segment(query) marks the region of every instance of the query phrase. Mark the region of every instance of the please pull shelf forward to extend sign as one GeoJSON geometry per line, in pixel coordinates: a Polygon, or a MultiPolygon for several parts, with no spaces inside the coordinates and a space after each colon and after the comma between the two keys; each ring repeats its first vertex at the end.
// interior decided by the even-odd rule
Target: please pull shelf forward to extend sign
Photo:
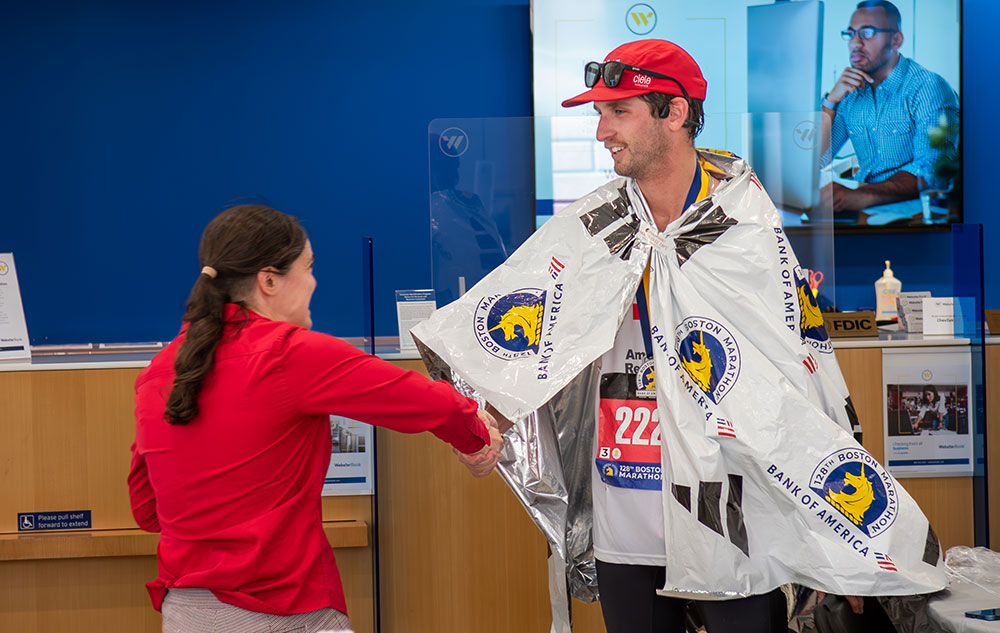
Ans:
{"type": "Polygon", "coordinates": [[[18,532],[26,532],[56,530],[87,529],[92,528],[92,518],[90,510],[82,510],[78,511],[63,511],[18,513],[18,532]]]}

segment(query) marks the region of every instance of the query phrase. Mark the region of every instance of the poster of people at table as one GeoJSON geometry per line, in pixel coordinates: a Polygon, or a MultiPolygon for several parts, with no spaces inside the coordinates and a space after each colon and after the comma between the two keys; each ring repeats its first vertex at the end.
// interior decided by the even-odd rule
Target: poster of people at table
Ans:
{"type": "Polygon", "coordinates": [[[330,428],[332,444],[331,456],[322,491],[324,496],[373,494],[372,427],[362,422],[340,416],[331,415],[330,420],[330,428]]]}
{"type": "Polygon", "coordinates": [[[973,475],[972,407],[971,356],[968,348],[954,347],[883,350],[883,390],[885,442],[884,464],[895,477],[964,476],[973,475]]]}

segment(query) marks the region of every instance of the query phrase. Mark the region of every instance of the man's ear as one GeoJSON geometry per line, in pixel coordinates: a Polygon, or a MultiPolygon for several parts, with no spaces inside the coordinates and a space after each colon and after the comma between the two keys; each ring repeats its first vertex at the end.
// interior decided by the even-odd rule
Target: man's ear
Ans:
{"type": "Polygon", "coordinates": [[[683,128],[688,116],[689,110],[689,104],[684,98],[673,98],[664,108],[668,110],[666,114],[665,121],[669,129],[673,131],[678,131],[683,128]]]}
{"type": "Polygon", "coordinates": [[[903,43],[904,39],[903,33],[901,31],[897,31],[892,34],[891,45],[894,51],[898,51],[901,47],[903,43]]]}

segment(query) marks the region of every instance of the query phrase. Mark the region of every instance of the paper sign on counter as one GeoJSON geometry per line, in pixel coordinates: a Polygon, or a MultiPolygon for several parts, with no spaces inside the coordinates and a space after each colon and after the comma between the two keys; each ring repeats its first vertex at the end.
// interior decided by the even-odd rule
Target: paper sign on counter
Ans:
{"type": "Polygon", "coordinates": [[[0,253],[0,360],[29,360],[31,356],[29,340],[14,260],[12,253],[0,253]]]}

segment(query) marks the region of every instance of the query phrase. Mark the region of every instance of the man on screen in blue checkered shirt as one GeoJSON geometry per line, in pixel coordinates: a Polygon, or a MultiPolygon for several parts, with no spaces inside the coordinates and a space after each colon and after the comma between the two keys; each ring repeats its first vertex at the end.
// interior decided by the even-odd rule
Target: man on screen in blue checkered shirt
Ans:
{"type": "Polygon", "coordinates": [[[849,45],[850,63],[823,101],[824,167],[850,139],[860,168],[853,176],[861,184],[854,190],[835,182],[831,184],[834,211],[859,211],[873,206],[917,198],[923,189],[948,187],[948,183],[935,180],[933,165],[946,152],[954,152],[958,141],[956,133],[947,138],[945,147],[931,148],[928,131],[944,122],[957,130],[959,105],[955,93],[944,79],[898,53],[904,40],[898,8],[886,0],[866,0],[859,3],[847,29],[842,32],[849,45]]]}

